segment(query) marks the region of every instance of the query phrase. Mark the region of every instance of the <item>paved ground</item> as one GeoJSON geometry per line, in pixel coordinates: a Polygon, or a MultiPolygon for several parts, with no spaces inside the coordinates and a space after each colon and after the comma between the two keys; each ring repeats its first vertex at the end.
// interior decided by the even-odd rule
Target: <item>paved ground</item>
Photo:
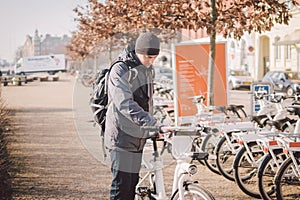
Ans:
{"type": "MultiPolygon", "coordinates": [[[[14,110],[13,118],[13,122],[14,131],[9,134],[9,147],[14,164],[13,171],[13,183],[14,195],[12,199],[108,199],[109,187],[111,177],[109,169],[102,160],[100,140],[96,129],[91,122],[91,113],[88,106],[88,98],[89,90],[74,81],[74,77],[61,73],[59,82],[42,82],[36,81],[20,87],[14,86],[3,87],[3,97],[7,99],[8,106],[14,110]]],[[[199,165],[199,172],[197,177],[206,189],[207,188],[218,200],[227,199],[251,199],[242,193],[234,183],[227,180],[220,176],[214,174],[203,166],[199,165]]],[[[170,190],[174,165],[170,165],[164,169],[166,189],[170,190]]]]}

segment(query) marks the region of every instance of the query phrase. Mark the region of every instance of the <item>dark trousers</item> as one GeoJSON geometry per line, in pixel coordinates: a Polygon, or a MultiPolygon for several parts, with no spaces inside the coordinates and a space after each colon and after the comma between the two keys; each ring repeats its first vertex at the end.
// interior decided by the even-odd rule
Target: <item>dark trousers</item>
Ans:
{"type": "Polygon", "coordinates": [[[129,152],[117,150],[111,150],[110,153],[111,162],[112,182],[110,190],[110,200],[133,200],[135,195],[135,188],[138,182],[139,178],[139,172],[141,164],[142,152],[129,152]]]}

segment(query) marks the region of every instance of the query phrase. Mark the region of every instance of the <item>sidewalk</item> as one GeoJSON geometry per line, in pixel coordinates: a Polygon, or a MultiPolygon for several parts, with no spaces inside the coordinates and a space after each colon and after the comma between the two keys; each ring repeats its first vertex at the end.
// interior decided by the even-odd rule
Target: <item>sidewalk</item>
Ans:
{"type": "Polygon", "coordinates": [[[110,179],[110,172],[108,168],[94,158],[91,154],[84,146],[74,126],[75,117],[72,106],[74,79],[63,74],[59,82],[34,82],[22,87],[8,87],[3,90],[3,95],[7,100],[7,104],[14,109],[14,114],[13,118],[15,131],[9,136],[11,155],[13,159],[14,165],[13,183],[14,193],[13,199],[107,199],[109,191],[108,183],[110,179]]]}
{"type": "MultiPolygon", "coordinates": [[[[13,177],[14,199],[88,199],[108,199],[109,189],[111,178],[109,167],[103,164],[102,159],[100,140],[97,128],[93,126],[91,112],[88,105],[90,89],[83,87],[80,83],[76,83],[74,78],[65,74],[61,74],[59,82],[33,82],[21,87],[9,87],[3,88],[3,97],[6,98],[9,106],[14,109],[14,113],[13,118],[15,131],[9,135],[9,147],[14,164],[13,169],[13,177]]],[[[201,184],[211,192],[217,200],[234,199],[251,199],[241,192],[234,182],[231,182],[222,177],[211,172],[203,166],[199,165],[199,171],[197,178],[201,184]]],[[[173,175],[174,164],[164,168],[166,190],[170,193],[173,175]]]]}

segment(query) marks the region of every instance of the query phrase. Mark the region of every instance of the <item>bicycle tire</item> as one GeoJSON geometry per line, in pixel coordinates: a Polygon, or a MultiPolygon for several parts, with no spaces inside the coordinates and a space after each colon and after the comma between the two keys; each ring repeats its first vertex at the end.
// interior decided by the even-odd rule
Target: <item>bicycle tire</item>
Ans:
{"type": "MultiPolygon", "coordinates": [[[[275,177],[276,196],[278,200],[300,199],[299,186],[300,188],[300,177],[295,177],[295,174],[293,177],[293,169],[294,165],[292,160],[289,156],[284,162],[279,169],[275,177]]],[[[294,153],[294,155],[296,159],[298,167],[299,167],[300,163],[300,152],[296,152],[298,153],[294,153]]]]}
{"type": "MultiPolygon", "coordinates": [[[[224,135],[219,141],[216,148],[216,163],[218,170],[222,176],[231,181],[234,181],[233,170],[233,163],[235,155],[236,154],[229,149],[226,139],[224,135]]],[[[234,141],[232,142],[237,143],[237,141],[234,141]]],[[[232,136],[230,135],[229,135],[230,137],[232,136]]]]}
{"type": "MultiPolygon", "coordinates": [[[[236,182],[239,188],[246,194],[254,198],[260,198],[260,195],[257,181],[258,181],[257,177],[258,173],[258,168],[254,166],[253,165],[247,158],[249,154],[248,153],[245,146],[243,146],[238,152],[235,157],[233,165],[235,182],[236,182]]],[[[252,154],[252,155],[256,161],[261,158],[264,154],[259,145],[255,142],[251,142],[247,144],[250,149],[252,154]]]]}
{"type": "Polygon", "coordinates": [[[217,167],[216,160],[216,154],[215,152],[216,146],[220,138],[220,136],[215,134],[208,134],[204,139],[201,145],[201,150],[205,152],[209,153],[209,155],[208,159],[205,159],[204,162],[208,169],[214,173],[220,175],[220,173],[217,167]]]}
{"type": "MultiPolygon", "coordinates": [[[[275,180],[275,175],[278,170],[278,169],[271,155],[268,153],[263,160],[258,170],[258,185],[260,194],[262,199],[269,200],[276,199],[275,187],[274,178],[275,180]]],[[[276,157],[277,162],[281,163],[279,164],[281,165],[284,161],[286,159],[286,155],[284,154],[282,149],[277,149],[273,151],[273,152],[276,157]]]]}
{"type": "MultiPolygon", "coordinates": [[[[189,199],[196,200],[215,200],[215,199],[211,193],[209,191],[202,187],[197,183],[188,183],[190,184],[186,184],[183,186],[184,190],[184,199],[187,200],[191,200],[189,199]]],[[[171,200],[180,200],[179,197],[179,195],[178,188],[173,195],[172,194],[171,200]]]]}

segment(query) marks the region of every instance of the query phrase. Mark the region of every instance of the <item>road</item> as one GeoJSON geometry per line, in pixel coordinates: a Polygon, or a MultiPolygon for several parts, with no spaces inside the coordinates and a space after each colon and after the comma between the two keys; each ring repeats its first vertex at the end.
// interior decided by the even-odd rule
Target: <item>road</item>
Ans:
{"type": "MultiPolygon", "coordinates": [[[[13,199],[108,199],[109,187],[111,177],[109,168],[106,162],[103,161],[103,155],[101,151],[101,143],[97,126],[93,126],[92,119],[92,115],[88,105],[90,89],[83,86],[75,81],[74,77],[66,74],[60,74],[60,80],[56,82],[40,82],[36,81],[19,87],[15,86],[2,87],[2,95],[7,101],[8,106],[13,110],[13,131],[8,135],[9,145],[9,149],[11,154],[13,165],[12,173],[14,194],[13,199]]],[[[231,199],[236,200],[243,198],[245,200],[252,199],[241,192],[234,182],[229,181],[222,177],[211,172],[203,166],[199,164],[199,172],[196,176],[200,183],[212,193],[217,200],[231,199]]],[[[174,162],[164,168],[165,184],[169,195],[173,176],[174,162]]],[[[242,94],[246,94],[246,91],[235,91],[231,94],[234,99],[232,102],[242,103],[236,98],[241,98],[242,94]]],[[[245,100],[240,99],[244,104],[245,100]]]]}
{"type": "Polygon", "coordinates": [[[230,90],[229,93],[229,103],[231,104],[235,104],[244,105],[245,107],[245,109],[248,115],[250,115],[253,109],[251,102],[251,99],[252,97],[249,90],[230,90]]]}

